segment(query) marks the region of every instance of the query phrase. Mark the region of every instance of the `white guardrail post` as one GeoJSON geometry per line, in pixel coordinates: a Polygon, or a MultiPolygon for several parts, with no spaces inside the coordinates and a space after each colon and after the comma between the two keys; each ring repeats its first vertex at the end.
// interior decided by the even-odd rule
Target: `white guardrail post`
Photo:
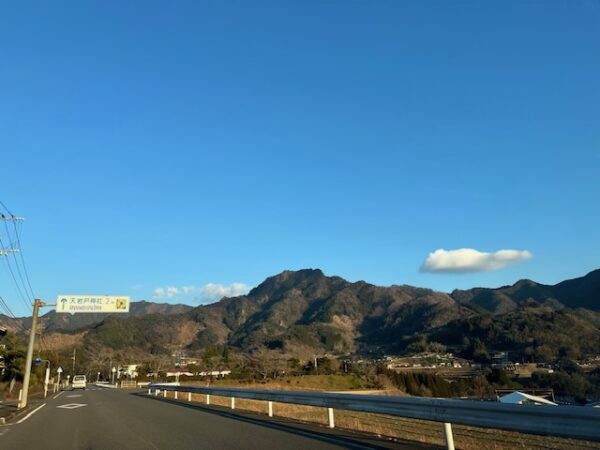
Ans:
{"type": "Polygon", "coordinates": [[[453,435],[451,423],[444,423],[444,433],[446,445],[447,450],[455,450],[453,435]]]}
{"type": "Polygon", "coordinates": [[[331,429],[335,428],[334,413],[334,412],[333,408],[328,408],[328,425],[331,429]]]}
{"type": "Polygon", "coordinates": [[[192,400],[192,393],[190,392],[188,392],[188,402],[191,402],[192,400]]]}
{"type": "Polygon", "coordinates": [[[235,409],[235,398],[267,401],[269,417],[272,417],[273,402],[303,405],[328,408],[328,426],[334,428],[334,409],[357,411],[438,422],[443,426],[447,449],[454,450],[454,443],[451,423],[477,427],[521,432],[525,433],[596,441],[600,443],[600,408],[567,405],[555,406],[503,404],[498,402],[476,401],[435,398],[382,396],[341,393],[271,390],[217,387],[187,386],[177,386],[165,384],[153,384],[156,396],[161,390],[166,397],[166,391],[189,393],[202,394],[206,396],[206,404],[210,406],[210,396],[214,395],[231,398],[231,409],[235,409]]]}

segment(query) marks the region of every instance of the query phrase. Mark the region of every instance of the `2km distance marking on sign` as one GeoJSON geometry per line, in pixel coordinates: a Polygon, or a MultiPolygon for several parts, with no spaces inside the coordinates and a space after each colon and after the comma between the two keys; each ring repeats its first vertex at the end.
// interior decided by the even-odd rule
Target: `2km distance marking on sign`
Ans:
{"type": "Polygon", "coordinates": [[[129,296],[104,296],[82,295],[60,295],[57,297],[56,312],[60,313],[129,313],[130,301],[129,296]]]}

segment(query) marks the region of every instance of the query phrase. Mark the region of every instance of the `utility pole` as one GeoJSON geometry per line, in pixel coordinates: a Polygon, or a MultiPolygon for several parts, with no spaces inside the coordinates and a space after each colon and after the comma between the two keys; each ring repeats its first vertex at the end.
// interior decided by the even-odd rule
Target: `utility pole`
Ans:
{"type": "Polygon", "coordinates": [[[35,298],[33,305],[32,321],[26,358],[24,379],[23,384],[22,396],[17,409],[22,409],[27,405],[29,382],[31,373],[31,369],[34,346],[37,323],[39,308],[42,306],[47,306],[40,300],[35,298]]]}

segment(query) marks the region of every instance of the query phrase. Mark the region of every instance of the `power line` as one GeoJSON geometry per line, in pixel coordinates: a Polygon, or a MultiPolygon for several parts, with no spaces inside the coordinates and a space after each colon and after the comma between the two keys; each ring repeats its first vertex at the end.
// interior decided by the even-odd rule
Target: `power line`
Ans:
{"type": "MultiPolygon", "coordinates": [[[[27,287],[24,280],[16,253],[21,253],[21,249],[20,246],[15,248],[14,244],[15,244],[11,236],[10,231],[7,224],[8,221],[12,221],[13,223],[18,220],[22,220],[24,219],[13,216],[8,219],[4,214],[0,214],[0,220],[4,222],[4,226],[7,233],[8,242],[11,250],[17,250],[9,252],[12,254],[15,264],[16,269],[21,283],[18,287],[20,292],[21,284],[25,293],[25,298],[29,297],[29,293],[27,291],[27,287]]],[[[33,294],[31,300],[36,297],[33,294]]],[[[13,272],[11,267],[11,274],[13,272]]]]}
{"type": "MultiPolygon", "coordinates": [[[[21,299],[25,305],[27,310],[31,312],[31,305],[27,302],[26,297],[23,293],[19,284],[16,278],[13,270],[8,258],[5,259],[10,274],[15,285],[18,293],[21,299]]],[[[0,240],[0,246],[4,247],[4,245],[1,239],[0,240]]],[[[12,249],[7,250],[11,252],[12,249]]]]}
{"type": "Polygon", "coordinates": [[[0,296],[0,308],[4,310],[8,318],[13,320],[16,325],[21,331],[25,333],[26,331],[25,327],[22,325],[21,321],[17,318],[16,317],[2,296],[0,296]]]}
{"type": "MultiPolygon", "coordinates": [[[[23,250],[21,245],[20,238],[19,228],[17,227],[17,223],[22,223],[24,219],[13,214],[4,203],[0,201],[0,205],[5,209],[10,216],[10,218],[6,218],[4,215],[0,214],[1,218],[5,223],[5,227],[11,246],[15,244],[10,237],[10,233],[7,226],[6,222],[10,221],[13,225],[14,230],[15,238],[21,259],[23,270],[32,298],[35,298],[36,296],[32,288],[23,253],[23,250]]],[[[16,255],[15,257],[15,263],[16,261],[16,255]]],[[[17,265],[18,268],[18,262],[17,265]]],[[[22,275],[21,278],[22,281],[22,275]]]]}
{"type": "Polygon", "coordinates": [[[24,257],[20,239],[19,231],[17,226],[16,221],[13,221],[13,226],[15,230],[16,239],[17,241],[17,245],[20,251],[19,252],[20,257],[22,262],[23,268],[27,282],[28,285],[33,298],[37,298],[32,288],[24,257]]]}
{"type": "MultiPolygon", "coordinates": [[[[30,294],[32,302],[36,297],[33,290],[21,246],[19,229],[16,225],[24,220],[24,219],[13,214],[11,210],[0,200],[0,206],[2,206],[11,217],[7,217],[0,213],[0,220],[3,221],[9,243],[11,248],[8,248],[4,251],[5,255],[12,254],[21,284],[19,284],[10,263],[10,258],[6,259],[7,265],[12,278],[21,299],[25,305],[27,311],[32,311],[31,304],[26,300],[30,294]],[[14,231],[14,240],[11,236],[11,233],[6,222],[12,222],[14,231]],[[22,271],[15,253],[19,253],[23,270],[22,271]],[[17,248],[12,248],[16,242],[17,248]],[[26,275],[24,280],[23,273],[26,275]]],[[[7,303],[2,298],[2,302],[10,316],[17,320],[7,303]]],[[[41,350],[47,347],[44,336],[40,332],[40,344],[41,350]]],[[[26,329],[17,321],[22,331],[26,333],[26,329]]],[[[4,245],[0,239],[0,246],[4,249],[4,245]]],[[[32,326],[31,333],[36,333],[32,326]]]]}
{"type": "MultiPolygon", "coordinates": [[[[5,247],[0,237],[0,245],[11,252],[15,263],[17,273],[22,284],[19,284],[18,282],[10,262],[10,258],[6,259],[7,266],[16,288],[19,295],[26,307],[26,311],[31,311],[31,305],[30,303],[35,297],[31,288],[31,282],[26,285],[16,254],[17,252],[21,253],[20,241],[17,228],[16,223],[24,219],[15,215],[14,215],[10,209],[0,200],[0,204],[6,211],[10,217],[5,216],[4,214],[0,213],[0,220],[4,223],[4,227],[6,231],[10,247],[5,247]],[[15,239],[13,239],[7,224],[8,221],[12,222],[15,232],[15,239]],[[31,299],[28,299],[30,293],[26,291],[28,285],[31,292],[31,299]],[[17,241],[18,247],[14,247],[15,240],[17,241]]],[[[23,270],[28,278],[26,266],[24,264],[24,259],[21,254],[21,260],[23,264],[23,270]]]]}

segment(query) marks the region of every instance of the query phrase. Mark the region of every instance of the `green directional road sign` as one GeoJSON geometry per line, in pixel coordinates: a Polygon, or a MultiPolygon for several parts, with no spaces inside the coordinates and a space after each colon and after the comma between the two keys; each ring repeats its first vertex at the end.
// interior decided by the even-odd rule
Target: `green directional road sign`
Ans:
{"type": "Polygon", "coordinates": [[[126,296],[111,296],[77,295],[59,295],[57,298],[56,313],[63,313],[129,313],[130,299],[126,296]]]}

